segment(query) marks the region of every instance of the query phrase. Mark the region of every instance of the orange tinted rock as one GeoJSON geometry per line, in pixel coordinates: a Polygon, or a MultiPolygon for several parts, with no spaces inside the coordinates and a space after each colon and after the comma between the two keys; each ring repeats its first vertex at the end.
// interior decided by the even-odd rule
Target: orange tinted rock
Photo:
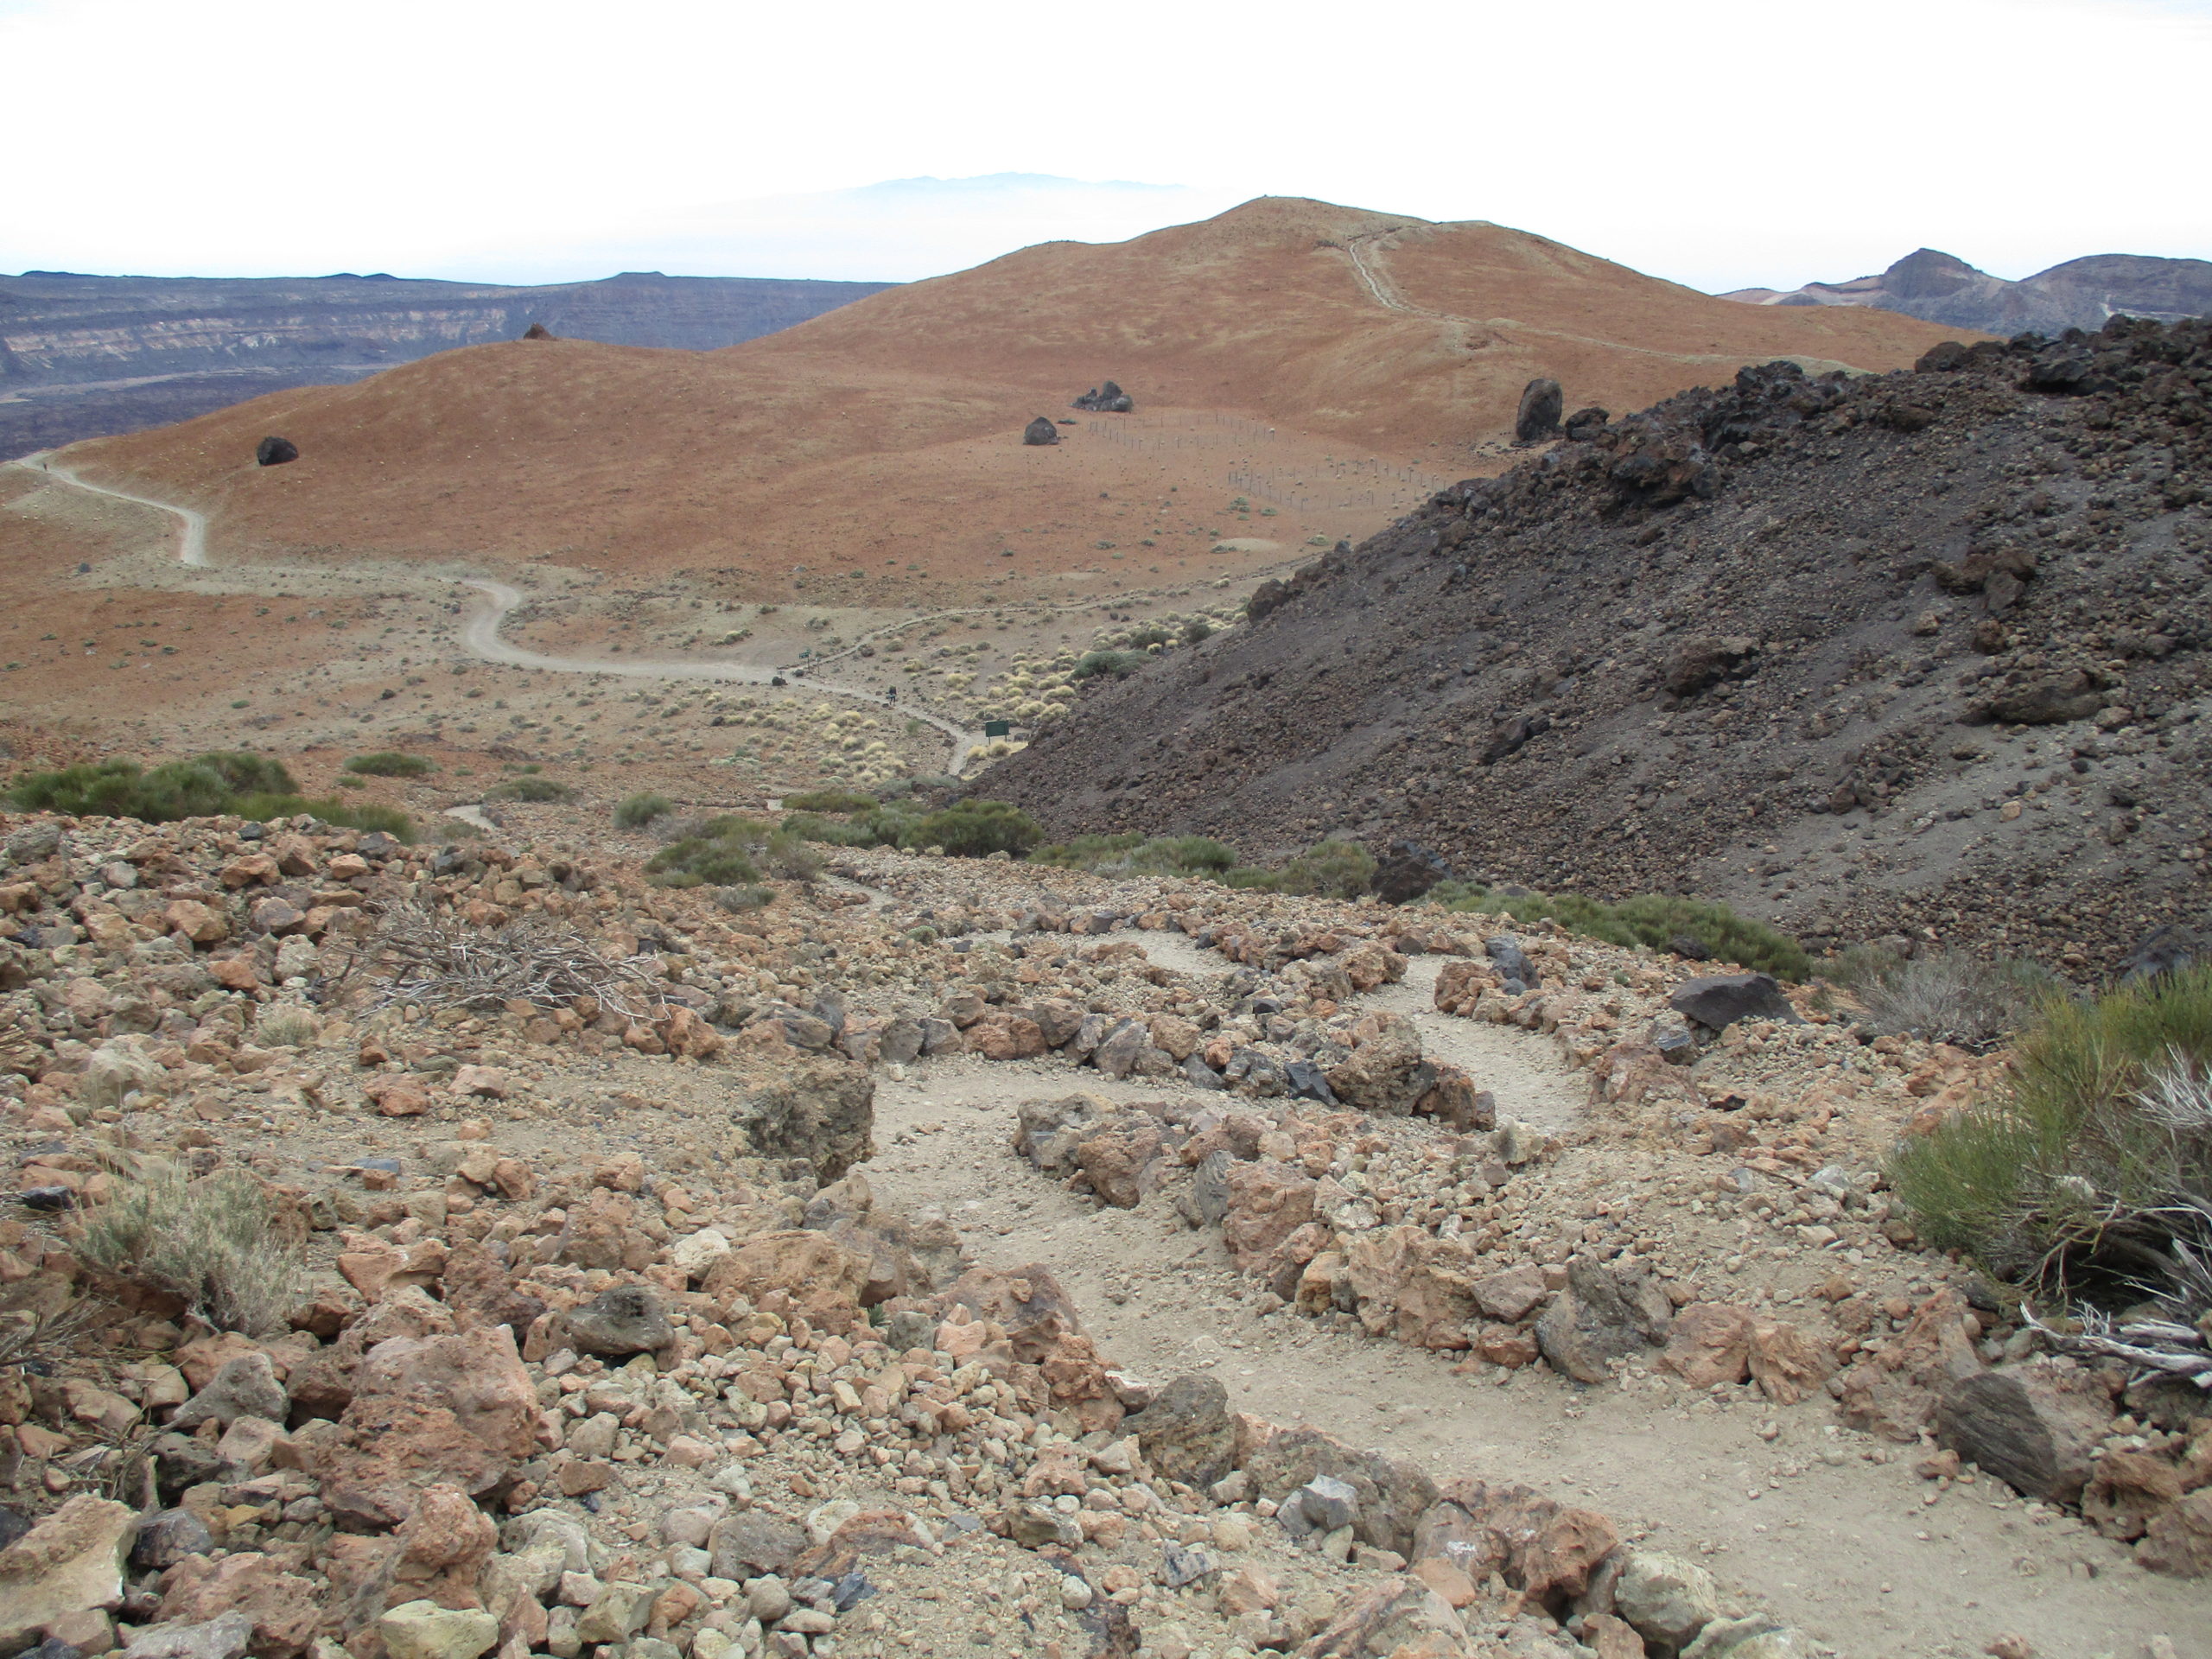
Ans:
{"type": "Polygon", "coordinates": [[[245,1551],[216,1562],[200,1555],[188,1556],[168,1571],[159,1611],[161,1621],[200,1624],[235,1610],[248,1614],[254,1623],[247,1650],[256,1659],[289,1659],[303,1651],[314,1637],[321,1615],[315,1586],[305,1578],[284,1573],[268,1554],[245,1551]]]}
{"type": "Polygon", "coordinates": [[[1832,1350],[1791,1325],[1779,1322],[1760,1322],[1754,1324],[1750,1337],[1749,1372],[1769,1399],[1779,1404],[1795,1404],[1820,1389],[1837,1366],[1832,1350]]]}
{"type": "Polygon", "coordinates": [[[1747,1310],[1732,1305],[1700,1302],[1681,1308],[1669,1327],[1668,1345],[1654,1363],[1674,1373],[1692,1389],[1705,1389],[1718,1383],[1741,1384],[1749,1376],[1753,1319],[1747,1310]]]}

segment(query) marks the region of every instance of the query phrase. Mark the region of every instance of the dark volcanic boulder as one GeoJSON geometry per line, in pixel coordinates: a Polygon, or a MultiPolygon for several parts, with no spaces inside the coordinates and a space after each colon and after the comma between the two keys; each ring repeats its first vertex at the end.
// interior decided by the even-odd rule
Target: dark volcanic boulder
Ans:
{"type": "Polygon", "coordinates": [[[1677,1013],[1716,1033],[1743,1019],[1754,1018],[1796,1023],[1802,1022],[1774,978],[1764,973],[1698,977],[1685,982],[1670,995],[1669,1003],[1677,1013]]]}
{"type": "Polygon", "coordinates": [[[1056,426],[1050,418],[1040,416],[1033,419],[1024,429],[1022,442],[1028,446],[1046,446],[1056,444],[1060,441],[1056,426]]]}
{"type": "Polygon", "coordinates": [[[1558,381],[1541,377],[1529,382],[1522,395],[1516,419],[1515,435],[1516,442],[1533,443],[1550,438],[1557,434],[1563,409],[1563,392],[1558,381]]]}
{"type": "Polygon", "coordinates": [[[542,322],[533,322],[521,337],[524,340],[546,340],[557,339],[542,322]]]}
{"type": "Polygon", "coordinates": [[[1072,407],[1095,412],[1129,412],[1134,407],[1134,400],[1114,380],[1109,379],[1074,398],[1072,407]]]}
{"type": "Polygon", "coordinates": [[[1447,862],[1435,853],[1416,842],[1402,839],[1391,842],[1371,880],[1375,893],[1383,902],[1396,905],[1409,903],[1425,894],[1440,881],[1449,878],[1453,874],[1447,862]]]}
{"type": "Polygon", "coordinates": [[[300,453],[296,444],[284,437],[271,435],[264,438],[257,447],[256,458],[258,466],[268,467],[284,464],[296,460],[300,453]]]}
{"type": "Polygon", "coordinates": [[[1588,442],[1606,427],[1610,419],[1609,411],[1600,407],[1590,406],[1578,410],[1567,419],[1564,429],[1566,436],[1572,442],[1588,442]]]}

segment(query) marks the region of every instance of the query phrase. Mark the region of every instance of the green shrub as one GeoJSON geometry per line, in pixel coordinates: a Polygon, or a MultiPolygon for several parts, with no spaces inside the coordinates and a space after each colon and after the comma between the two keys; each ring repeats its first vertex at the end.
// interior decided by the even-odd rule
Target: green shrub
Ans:
{"type": "Polygon", "coordinates": [[[1119,862],[1145,843],[1147,838],[1140,832],[1123,832],[1111,835],[1089,834],[1075,837],[1067,842],[1039,846],[1031,853],[1029,861],[1059,868],[1090,871],[1119,862]]]}
{"type": "Polygon", "coordinates": [[[824,866],[822,857],[798,834],[785,827],[771,836],[761,855],[762,865],[774,878],[810,882],[818,878],[824,866]]]}
{"type": "Polygon", "coordinates": [[[714,894],[715,904],[726,911],[741,913],[759,910],[772,903],[774,898],[772,890],[757,885],[723,887],[714,894]]]}
{"type": "Polygon", "coordinates": [[[224,815],[263,818],[310,810],[337,823],[350,822],[343,814],[390,810],[346,807],[340,802],[301,803],[294,779],[282,764],[266,756],[235,752],[215,752],[145,769],[130,760],[89,763],[23,777],[10,792],[18,808],[83,816],[130,817],[150,823],[224,815]],[[274,810],[259,810],[268,801],[296,804],[274,810]]]}
{"type": "Polygon", "coordinates": [[[618,828],[631,830],[641,828],[674,811],[673,803],[664,795],[649,792],[639,792],[626,797],[614,808],[613,821],[618,828]]]}
{"type": "Polygon", "coordinates": [[[520,775],[499,784],[486,793],[484,799],[541,804],[566,803],[575,799],[574,789],[555,780],[535,775],[520,775]]]}
{"type": "Polygon", "coordinates": [[[1929,1135],[1907,1141],[1891,1160],[1890,1178],[1923,1238],[1935,1246],[1969,1252],[1993,1274],[2008,1280],[2034,1279],[2061,1291],[2104,1287],[2131,1301],[2148,1285],[2181,1286],[2191,1270],[2184,1250],[2212,1248],[2212,967],[2201,967],[2119,988],[2092,1001],[2052,1000],[2018,1047],[2005,1084],[1993,1096],[1947,1119],[1929,1135]]]}
{"type": "Polygon", "coordinates": [[[1029,861],[1085,871],[1109,870],[1175,876],[1217,876],[1236,864],[1235,851],[1218,841],[1198,836],[1148,838],[1135,831],[1109,835],[1084,835],[1064,842],[1038,847],[1029,854],[1029,861]]]}
{"type": "Polygon", "coordinates": [[[1445,882],[1432,889],[1427,898],[1453,912],[1503,913],[1523,924],[1548,919],[1576,934],[1627,948],[1670,949],[1675,939],[1687,937],[1698,942],[1711,957],[1793,981],[1803,981],[1812,969],[1809,957],[1796,939],[1759,922],[1736,915],[1726,904],[1647,893],[1611,904],[1575,893],[1505,895],[1472,883],[1445,882]]]}
{"type": "Polygon", "coordinates": [[[435,770],[431,762],[423,758],[391,751],[380,751],[352,757],[344,764],[344,770],[348,772],[387,778],[419,778],[435,770]]]}
{"type": "Polygon", "coordinates": [[[243,1171],[225,1171],[190,1182],[173,1167],[122,1186],[114,1198],[92,1211],[84,1228],[81,1252],[97,1266],[184,1298],[190,1311],[216,1327],[256,1335],[280,1328],[308,1284],[299,1249],[283,1232],[263,1183],[243,1171]]]}
{"type": "Polygon", "coordinates": [[[350,774],[341,773],[335,780],[337,786],[343,789],[356,790],[369,787],[365,779],[350,774]]]}
{"type": "Polygon", "coordinates": [[[243,818],[263,823],[306,815],[336,826],[386,833],[404,842],[414,840],[414,827],[411,818],[403,810],[378,804],[350,802],[335,798],[309,798],[296,794],[252,794],[234,798],[225,810],[243,818]]]}
{"type": "Polygon", "coordinates": [[[799,812],[785,818],[783,828],[802,840],[849,847],[870,847],[885,844],[872,823],[839,821],[810,812],[799,812]]]}
{"type": "Polygon", "coordinates": [[[1172,636],[1165,627],[1158,624],[1146,624],[1131,630],[1127,639],[1127,645],[1131,651],[1142,652],[1152,646],[1163,646],[1168,644],[1172,636]]]}
{"type": "Polygon", "coordinates": [[[784,798],[783,806],[786,810],[836,814],[855,814],[873,811],[880,803],[875,797],[842,787],[832,786],[791,795],[784,798]]]}
{"type": "Polygon", "coordinates": [[[1140,873],[1194,876],[1217,876],[1237,865],[1237,855],[1232,848],[1210,837],[1197,835],[1155,838],[1130,852],[1128,868],[1140,873]]]}
{"type": "Polygon", "coordinates": [[[754,883],[760,879],[760,870],[747,845],[734,838],[696,836],[679,840],[655,855],[645,866],[648,875],[658,886],[688,887],[708,883],[727,886],[754,883]]]}
{"type": "Polygon", "coordinates": [[[1210,638],[1214,631],[1213,626],[1204,618],[1192,618],[1185,623],[1182,631],[1182,639],[1186,645],[1197,645],[1210,638]]]}
{"type": "Polygon", "coordinates": [[[1329,838],[1299,855],[1275,873],[1274,890],[1287,893],[1351,899],[1368,892],[1376,868],[1376,861],[1365,848],[1353,842],[1329,838]]]}
{"type": "Polygon", "coordinates": [[[1030,816],[1007,803],[971,798],[925,816],[910,833],[916,839],[905,844],[942,847],[950,855],[982,858],[1001,850],[1019,857],[1043,841],[1044,830],[1030,816]]]}
{"type": "Polygon", "coordinates": [[[218,775],[229,788],[240,794],[294,794],[299,786],[283,766],[273,758],[247,752],[211,752],[194,758],[189,765],[205,767],[218,775]]]}
{"type": "Polygon", "coordinates": [[[1147,664],[1153,659],[1147,652],[1098,649],[1084,653],[1071,670],[1071,678],[1079,680],[1105,674],[1116,678],[1125,677],[1147,664]]]}

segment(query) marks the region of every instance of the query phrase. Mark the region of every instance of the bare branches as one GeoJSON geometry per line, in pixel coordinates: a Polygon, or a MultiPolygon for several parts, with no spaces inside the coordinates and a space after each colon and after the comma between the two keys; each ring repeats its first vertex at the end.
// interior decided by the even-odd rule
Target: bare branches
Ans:
{"type": "Polygon", "coordinates": [[[2135,1369],[2138,1381],[2153,1373],[2184,1378],[2206,1392],[2212,1392],[2212,1355],[2202,1335],[2192,1327],[2160,1321],[2133,1321],[2115,1326],[2107,1316],[2090,1307],[2081,1310],[2079,1332],[2061,1330],[2042,1323],[2024,1304],[2021,1313],[2024,1323],[2061,1352],[2100,1358],[2116,1358],[2135,1369]]]}
{"type": "Polygon", "coordinates": [[[362,942],[362,976],[378,1007],[409,1004],[432,1010],[451,1008],[497,1009],[516,1001],[550,1011],[587,997],[627,1019],[650,1020],[660,1017],[666,1007],[657,980],[634,961],[610,962],[574,928],[531,914],[489,931],[408,906],[386,912],[376,933],[362,942]]]}

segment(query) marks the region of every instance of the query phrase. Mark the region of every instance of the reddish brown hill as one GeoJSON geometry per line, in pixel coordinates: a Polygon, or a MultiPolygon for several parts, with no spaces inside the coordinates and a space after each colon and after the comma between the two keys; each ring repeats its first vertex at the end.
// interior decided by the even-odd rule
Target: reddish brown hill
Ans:
{"type": "Polygon", "coordinates": [[[1283,493],[1265,533],[1283,546],[1371,529],[1436,484],[1484,467],[1470,448],[1500,436],[1528,378],[1557,375],[1571,402],[1627,407],[1777,355],[1877,370],[1905,365],[1945,332],[1910,318],[1864,310],[1750,308],[1694,293],[1523,233],[1484,224],[1441,225],[1297,200],[1262,199],[1211,220],[1111,245],[1046,244],[957,275],[887,291],[784,334],[703,355],[548,340],[454,351],[347,386],[283,393],[168,429],[77,447],[71,458],[101,476],[138,479],[208,506],[217,558],[308,553],[554,559],[627,571],[708,567],[779,582],[793,565],[868,571],[867,596],[897,604],[924,579],[1100,569],[1102,543],[1172,577],[1203,569],[1243,467],[1262,467],[1283,493]],[[1053,450],[1022,449],[1022,423],[1109,375],[1140,397],[1140,418],[1106,434],[1086,423],[1053,450]],[[1351,488],[1344,463],[1375,456],[1399,466],[1395,496],[1351,488]],[[270,431],[293,438],[303,458],[276,469],[251,465],[254,443],[270,431]]]}

